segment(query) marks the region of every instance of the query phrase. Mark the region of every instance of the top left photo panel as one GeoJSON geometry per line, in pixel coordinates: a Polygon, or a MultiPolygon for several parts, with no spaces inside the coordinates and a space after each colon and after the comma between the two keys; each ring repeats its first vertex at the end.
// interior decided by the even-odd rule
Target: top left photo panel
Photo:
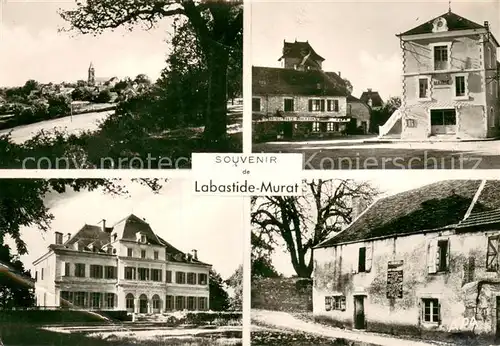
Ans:
{"type": "Polygon", "coordinates": [[[242,152],[243,97],[243,1],[104,0],[48,1],[0,0],[0,169],[190,169],[192,152],[242,152]]]}

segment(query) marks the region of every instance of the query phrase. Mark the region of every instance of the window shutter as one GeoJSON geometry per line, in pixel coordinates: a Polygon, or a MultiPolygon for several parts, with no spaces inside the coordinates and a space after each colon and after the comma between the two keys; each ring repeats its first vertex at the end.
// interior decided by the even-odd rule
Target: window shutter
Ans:
{"type": "Polygon", "coordinates": [[[325,110],[325,100],[324,99],[320,100],[321,113],[322,112],[326,111],[325,110]]]}
{"type": "Polygon", "coordinates": [[[372,245],[370,244],[368,245],[366,245],[365,264],[365,270],[366,272],[370,272],[371,271],[372,263],[372,245]]]}
{"type": "Polygon", "coordinates": [[[451,242],[449,238],[447,241],[448,248],[446,254],[446,269],[449,270],[450,270],[450,258],[451,242]]]}
{"type": "Polygon", "coordinates": [[[66,276],[70,273],[67,273],[67,264],[64,260],[62,263],[61,261],[62,271],[62,276],[66,276]]]}
{"type": "Polygon", "coordinates": [[[431,239],[428,244],[427,259],[428,274],[429,273],[436,273],[437,255],[438,257],[437,247],[437,243],[436,239],[431,239]]]}
{"type": "Polygon", "coordinates": [[[308,111],[311,112],[312,112],[313,100],[309,99],[308,102],[308,111]]]}
{"type": "Polygon", "coordinates": [[[334,111],[337,112],[339,111],[339,102],[338,100],[334,100],[334,111]]]}

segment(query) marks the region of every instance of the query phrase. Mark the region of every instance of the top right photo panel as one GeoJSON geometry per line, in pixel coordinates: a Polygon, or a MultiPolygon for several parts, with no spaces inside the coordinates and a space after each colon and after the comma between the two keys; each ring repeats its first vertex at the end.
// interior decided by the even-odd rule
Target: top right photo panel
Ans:
{"type": "Polygon", "coordinates": [[[412,2],[404,0],[383,2],[291,1],[251,1],[252,107],[252,144],[254,153],[304,153],[304,169],[328,170],[365,169],[500,169],[500,63],[497,56],[500,36],[500,1],[473,2],[443,1],[412,2]]]}

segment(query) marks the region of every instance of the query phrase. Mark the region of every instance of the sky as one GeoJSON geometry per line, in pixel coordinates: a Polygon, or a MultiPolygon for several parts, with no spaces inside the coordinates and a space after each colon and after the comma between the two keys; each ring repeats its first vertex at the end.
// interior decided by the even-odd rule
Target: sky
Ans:
{"type": "Polygon", "coordinates": [[[69,26],[58,14],[58,8],[69,9],[77,7],[74,1],[56,1],[52,0],[38,1],[14,0],[0,0],[0,86],[20,86],[31,78],[43,83],[69,81],[86,80],[89,64],[93,61],[96,78],[133,77],[143,72],[155,81],[164,66],[169,47],[165,41],[171,37],[172,18],[167,18],[161,21],[158,27],[149,31],[143,30],[139,27],[132,31],[118,29],[114,32],[108,31],[99,36],[81,35],[74,33],[59,33],[57,29],[69,26]]]}
{"type": "Polygon", "coordinates": [[[51,232],[43,233],[36,228],[23,228],[21,234],[27,245],[29,254],[21,258],[27,268],[32,268],[32,262],[47,252],[47,247],[55,241],[54,231],[74,234],[85,224],[97,225],[102,219],[106,219],[106,224],[110,226],[132,213],[146,220],[154,232],[180,250],[186,252],[197,249],[200,260],[213,265],[214,269],[226,280],[243,262],[244,203],[242,198],[234,197],[196,196],[192,193],[192,182],[187,179],[172,179],[165,183],[159,194],[155,194],[147,187],[141,185],[137,182],[122,181],[129,192],[129,196],[119,196],[107,194],[101,191],[70,193],[63,194],[53,193],[47,196],[46,203],[55,218],[51,224],[51,232]]]}
{"type": "MultiPolygon", "coordinates": [[[[370,171],[363,180],[357,180],[367,182],[381,193],[378,198],[381,198],[399,193],[405,191],[413,189],[440,181],[460,177],[459,172],[453,172],[442,170],[436,170],[431,173],[427,171],[417,171],[407,172],[403,175],[399,174],[391,175],[393,172],[390,173],[382,171],[370,171]],[[455,177],[449,176],[455,173],[455,177]]],[[[279,248],[272,254],[272,262],[278,272],[286,276],[296,275],[291,263],[290,255],[284,252],[283,248],[279,248]]]]}
{"type": "MultiPolygon", "coordinates": [[[[283,41],[308,41],[316,52],[325,59],[322,70],[336,72],[341,71],[342,77],[350,80],[354,88],[353,95],[358,97],[368,88],[378,91],[384,100],[401,94],[401,54],[398,39],[395,35],[413,28],[447,12],[449,4],[447,0],[423,0],[418,2],[405,0],[379,1],[340,1],[330,0],[302,1],[298,0],[270,1],[256,0],[251,5],[251,29],[252,65],[259,66],[280,67],[278,60],[281,56],[283,41]]],[[[482,25],[484,21],[489,21],[491,29],[496,38],[500,41],[500,0],[457,1],[453,0],[451,6],[454,13],[482,25]]]]}

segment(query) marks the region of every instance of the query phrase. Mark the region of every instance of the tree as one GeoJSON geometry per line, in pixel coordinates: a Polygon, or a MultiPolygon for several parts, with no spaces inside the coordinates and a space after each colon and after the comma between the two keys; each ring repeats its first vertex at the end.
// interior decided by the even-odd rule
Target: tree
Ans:
{"type": "Polygon", "coordinates": [[[26,81],[26,82],[22,89],[23,89],[23,93],[28,96],[31,92],[39,89],[39,83],[36,81],[31,79],[31,80],[26,81]]]}
{"type": "Polygon", "coordinates": [[[351,83],[348,79],[344,78],[343,80],[346,88],[350,96],[352,94],[353,88],[353,87],[351,83]]]}
{"type": "Polygon", "coordinates": [[[138,74],[134,80],[134,81],[139,84],[151,84],[151,82],[149,78],[146,74],[138,74]]]}
{"type": "Polygon", "coordinates": [[[254,236],[261,244],[265,243],[273,249],[278,245],[283,245],[290,256],[292,266],[299,277],[308,278],[312,275],[313,263],[312,248],[329,238],[352,221],[353,205],[356,200],[361,199],[371,201],[378,192],[366,182],[357,183],[351,180],[314,180],[306,183],[308,191],[302,196],[270,196],[253,198],[252,203],[251,221],[254,227],[254,236]]]}
{"type": "Polygon", "coordinates": [[[230,309],[234,311],[241,311],[243,307],[243,267],[244,266],[240,265],[231,276],[230,278],[226,280],[226,284],[234,290],[234,294],[230,298],[230,309]]]}
{"type": "Polygon", "coordinates": [[[209,276],[209,290],[210,300],[209,304],[211,310],[218,311],[225,311],[229,309],[230,305],[229,296],[224,287],[224,281],[221,277],[216,271],[211,269],[209,276]]]}
{"type": "MultiPolygon", "coordinates": [[[[26,245],[21,237],[20,230],[23,227],[30,227],[34,226],[44,232],[50,229],[50,224],[54,217],[44,203],[44,196],[51,191],[59,193],[63,193],[69,190],[79,191],[84,190],[91,191],[101,187],[104,192],[121,195],[127,194],[126,188],[115,180],[101,179],[53,179],[49,180],[29,179],[0,179],[0,244],[4,244],[4,238],[8,235],[15,241],[18,255],[23,255],[27,253],[26,245]]],[[[163,183],[158,179],[136,179],[135,181],[150,187],[154,193],[161,189],[163,183]]]]}
{"type": "Polygon", "coordinates": [[[71,94],[72,100],[77,101],[91,101],[92,99],[92,92],[86,87],[78,87],[74,89],[71,94]]]}
{"type": "Polygon", "coordinates": [[[33,284],[30,271],[26,270],[18,255],[11,254],[11,248],[7,245],[0,245],[0,309],[7,309],[23,307],[30,307],[35,305],[35,301],[33,291],[33,284]]]}
{"type": "Polygon", "coordinates": [[[230,53],[243,29],[243,10],[241,1],[228,1],[220,0],[216,1],[196,2],[192,0],[175,1],[171,0],[143,0],[120,2],[113,0],[89,0],[85,2],[78,2],[75,10],[61,10],[60,14],[63,19],[70,23],[70,29],[76,30],[84,34],[92,33],[97,34],[101,33],[106,29],[112,29],[124,26],[131,30],[135,24],[144,23],[146,29],[152,28],[161,18],[179,15],[185,17],[192,26],[202,50],[209,71],[204,135],[209,142],[215,144],[225,142],[227,131],[227,71],[230,53]]]}
{"type": "Polygon", "coordinates": [[[396,96],[397,97],[390,97],[388,100],[380,110],[372,110],[371,114],[370,125],[370,132],[378,132],[378,127],[385,124],[389,118],[395,111],[401,107],[401,98],[396,96]]]}
{"type": "Polygon", "coordinates": [[[273,265],[271,260],[269,256],[261,256],[255,257],[252,253],[251,268],[251,273],[252,277],[257,277],[276,278],[281,276],[273,265]]]}
{"type": "Polygon", "coordinates": [[[87,86],[87,82],[83,80],[78,80],[77,83],[77,87],[85,87],[87,86]]]}
{"type": "Polygon", "coordinates": [[[392,113],[401,107],[401,98],[397,96],[392,96],[394,97],[390,97],[385,104],[384,103],[383,109],[389,116],[393,114],[392,113]]]}
{"type": "Polygon", "coordinates": [[[54,96],[49,96],[48,101],[48,110],[49,114],[51,117],[55,117],[69,114],[71,110],[71,102],[69,98],[67,96],[63,95],[52,95],[54,96]]]}
{"type": "Polygon", "coordinates": [[[98,103],[106,103],[110,102],[111,98],[111,94],[109,90],[105,89],[100,91],[95,100],[98,103]]]}

